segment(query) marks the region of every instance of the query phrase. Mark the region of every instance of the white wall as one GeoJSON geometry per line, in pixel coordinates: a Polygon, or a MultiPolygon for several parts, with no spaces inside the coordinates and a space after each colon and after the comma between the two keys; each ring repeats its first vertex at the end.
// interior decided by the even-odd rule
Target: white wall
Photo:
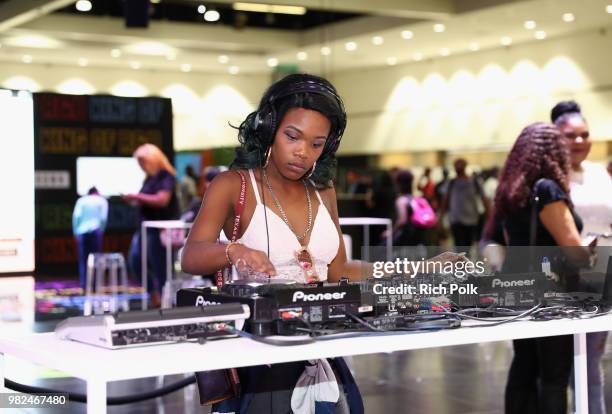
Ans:
{"type": "MultiPolygon", "coordinates": [[[[345,101],[349,115],[349,123],[341,148],[342,153],[391,153],[401,151],[444,149],[454,150],[508,148],[523,127],[532,122],[549,120],[549,111],[556,102],[563,99],[575,99],[581,104],[595,140],[612,139],[612,34],[602,35],[596,30],[562,38],[546,40],[505,48],[446,57],[433,60],[376,69],[346,72],[333,76],[334,81],[345,101]]],[[[406,55],[415,52],[408,49],[406,55]]]]}
{"type": "Polygon", "coordinates": [[[236,145],[236,131],[228,125],[228,121],[237,126],[245,116],[255,108],[263,91],[269,84],[269,76],[259,76],[243,75],[239,76],[210,74],[136,70],[119,70],[99,68],[28,64],[11,64],[3,63],[0,67],[0,85],[7,88],[37,91],[56,91],[66,93],[109,93],[126,96],[163,96],[172,98],[174,117],[174,145],[176,150],[200,149],[236,145]]]}
{"type": "MultiPolygon", "coordinates": [[[[442,149],[458,151],[471,149],[496,150],[508,148],[523,127],[532,122],[548,120],[550,108],[559,100],[574,98],[580,103],[589,122],[593,139],[612,139],[612,34],[602,35],[596,30],[567,37],[551,39],[487,51],[476,52],[396,66],[333,73],[329,75],[346,102],[349,124],[339,152],[347,154],[367,154],[442,149]]],[[[236,131],[227,125],[228,121],[237,124],[255,107],[263,91],[269,84],[269,76],[224,75],[136,70],[120,70],[2,63],[0,67],[0,85],[11,88],[28,88],[35,90],[58,90],[70,92],[63,82],[77,78],[90,84],[77,86],[87,93],[104,93],[172,96],[175,115],[174,138],[176,150],[197,149],[236,145],[236,131]],[[34,85],[28,86],[23,77],[29,78],[34,85]]],[[[414,51],[407,49],[406,54],[411,56],[414,51]]]]}

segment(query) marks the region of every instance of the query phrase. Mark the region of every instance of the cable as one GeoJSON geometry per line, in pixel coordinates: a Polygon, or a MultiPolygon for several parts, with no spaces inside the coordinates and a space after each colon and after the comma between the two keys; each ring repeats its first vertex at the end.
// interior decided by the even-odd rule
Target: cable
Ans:
{"type": "MultiPolygon", "coordinates": [[[[471,328],[487,326],[496,326],[515,321],[521,318],[529,315],[533,313],[541,307],[540,303],[533,307],[515,316],[509,317],[505,319],[501,320],[497,320],[496,322],[491,322],[490,319],[485,318],[481,318],[459,313],[455,313],[458,317],[463,318],[484,322],[488,322],[486,324],[470,325],[465,327],[471,328]]],[[[444,313],[449,314],[453,314],[453,313],[442,308],[444,313]]],[[[433,302],[431,303],[441,306],[437,303],[433,302]]]]}
{"type": "Polygon", "coordinates": [[[383,330],[379,328],[372,325],[366,321],[362,319],[356,315],[350,312],[346,311],[346,314],[354,320],[360,324],[366,327],[372,331],[379,331],[377,332],[383,331],[383,330]]]}
{"type": "MultiPolygon", "coordinates": [[[[142,393],[124,396],[112,397],[107,397],[106,401],[108,405],[120,405],[138,402],[166,395],[185,387],[196,382],[194,375],[189,377],[156,389],[142,393]]],[[[5,387],[21,393],[64,393],[68,394],[68,401],[87,403],[87,395],[80,393],[75,393],[28,385],[20,384],[5,377],[5,387]]]]}
{"type": "Polygon", "coordinates": [[[242,337],[243,337],[259,342],[271,345],[278,346],[293,346],[309,344],[315,343],[317,341],[311,337],[295,339],[287,340],[282,340],[274,338],[270,338],[262,336],[255,335],[235,328],[230,326],[225,327],[226,331],[235,333],[242,337]]]}
{"type": "MultiPolygon", "coordinates": [[[[268,260],[270,257],[270,240],[268,227],[267,212],[267,208],[265,202],[265,189],[263,185],[263,181],[262,182],[262,201],[264,213],[265,224],[267,240],[267,254],[268,260]]],[[[263,168],[265,167],[261,166],[260,176],[260,180],[263,180],[263,168]]],[[[254,188],[255,191],[259,191],[258,188],[254,188]]],[[[263,162],[260,164],[263,166],[263,162]]],[[[271,147],[270,150],[271,152],[271,147]]]]}

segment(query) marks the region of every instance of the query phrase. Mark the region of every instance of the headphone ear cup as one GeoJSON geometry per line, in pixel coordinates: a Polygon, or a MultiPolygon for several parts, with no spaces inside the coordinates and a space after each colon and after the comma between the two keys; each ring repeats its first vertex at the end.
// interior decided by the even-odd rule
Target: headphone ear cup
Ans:
{"type": "Polygon", "coordinates": [[[258,111],[257,113],[256,111],[251,127],[253,131],[259,131],[257,130],[261,127],[262,121],[261,113],[258,111]]]}
{"type": "Polygon", "coordinates": [[[261,139],[265,140],[267,145],[271,145],[274,138],[273,136],[275,129],[275,112],[274,108],[271,104],[264,113],[264,111],[260,112],[260,116],[258,130],[257,130],[260,135],[261,139]]]}

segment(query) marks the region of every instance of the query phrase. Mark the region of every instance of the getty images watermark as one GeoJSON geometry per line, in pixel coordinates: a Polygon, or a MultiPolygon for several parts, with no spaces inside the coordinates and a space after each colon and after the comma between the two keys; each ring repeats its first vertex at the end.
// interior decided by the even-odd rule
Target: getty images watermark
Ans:
{"type": "MultiPolygon", "coordinates": [[[[448,261],[444,262],[438,261],[427,261],[423,259],[415,261],[404,258],[398,258],[394,261],[377,261],[373,263],[373,277],[379,279],[389,275],[400,275],[414,279],[421,275],[451,275],[460,280],[468,275],[481,276],[486,273],[485,261],[448,261]]],[[[379,295],[429,295],[440,296],[456,294],[465,295],[478,294],[478,288],[472,283],[442,283],[436,284],[426,283],[426,279],[420,279],[420,284],[403,283],[391,286],[381,283],[373,284],[373,293],[379,295]]]]}

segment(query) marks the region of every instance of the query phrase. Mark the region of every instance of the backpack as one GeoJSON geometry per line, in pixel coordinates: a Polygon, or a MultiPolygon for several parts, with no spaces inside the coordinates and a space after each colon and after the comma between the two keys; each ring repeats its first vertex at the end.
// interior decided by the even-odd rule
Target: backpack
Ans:
{"type": "Polygon", "coordinates": [[[435,213],[429,203],[425,198],[421,197],[411,197],[410,206],[412,210],[412,214],[410,220],[415,226],[423,228],[430,228],[434,227],[437,223],[437,217],[435,213]]]}

